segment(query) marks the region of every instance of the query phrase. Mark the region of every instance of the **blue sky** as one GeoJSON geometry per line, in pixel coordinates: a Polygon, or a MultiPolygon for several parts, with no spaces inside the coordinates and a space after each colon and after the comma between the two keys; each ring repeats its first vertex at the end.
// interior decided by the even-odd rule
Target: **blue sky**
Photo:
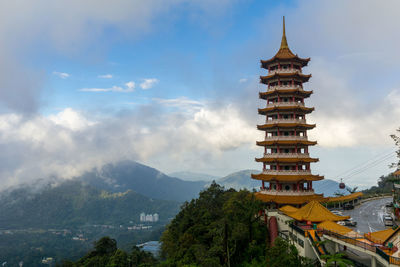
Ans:
{"type": "MultiPolygon", "coordinates": [[[[4,153],[0,157],[0,181],[7,186],[53,175],[69,178],[106,163],[125,159],[136,160],[166,172],[181,171],[203,172],[221,176],[243,169],[262,169],[254,160],[263,150],[255,146],[255,141],[262,138],[254,126],[262,121],[256,109],[266,103],[258,100],[258,92],[265,89],[258,82],[258,76],[266,73],[259,67],[259,60],[272,57],[280,45],[282,16],[286,15],[288,43],[291,49],[302,57],[311,57],[311,62],[304,71],[314,74],[307,88],[315,92],[306,104],[317,109],[308,119],[318,125],[310,134],[320,145],[312,149],[313,155],[320,157],[320,162],[312,166],[314,171],[331,179],[338,179],[343,173],[371,159],[382,157],[395,148],[389,136],[400,126],[400,89],[398,60],[400,55],[397,51],[400,39],[395,33],[400,25],[395,11],[400,7],[398,1],[389,1],[384,5],[369,1],[249,1],[201,1],[169,0],[134,1],[116,0],[111,4],[107,1],[53,1],[41,0],[34,4],[28,1],[2,2],[0,8],[0,147],[4,153]]],[[[378,177],[391,171],[387,166],[396,159],[390,155],[375,166],[347,179],[350,186],[372,186],[378,177]]]]}

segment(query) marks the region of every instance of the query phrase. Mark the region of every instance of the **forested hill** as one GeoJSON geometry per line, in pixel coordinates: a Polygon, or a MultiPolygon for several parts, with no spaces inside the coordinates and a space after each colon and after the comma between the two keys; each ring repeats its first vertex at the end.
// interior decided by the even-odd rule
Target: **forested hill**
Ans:
{"type": "Polygon", "coordinates": [[[200,191],[204,189],[206,182],[202,181],[184,181],[175,177],[171,177],[155,169],[139,163],[131,161],[123,161],[118,163],[105,165],[99,170],[93,170],[84,174],[76,179],[87,183],[97,188],[113,192],[124,192],[128,190],[132,190],[145,196],[152,198],[179,201],[186,201],[196,197],[200,191]]]}
{"type": "Polygon", "coordinates": [[[0,229],[33,228],[56,228],[98,224],[126,225],[130,221],[135,223],[139,221],[139,216],[141,212],[152,213],[159,213],[161,221],[165,222],[169,219],[175,216],[179,209],[180,202],[152,199],[130,190],[123,193],[111,193],[95,188],[80,181],[66,181],[57,186],[49,186],[37,192],[32,192],[27,188],[16,189],[9,192],[3,192],[0,196],[0,229]]]}

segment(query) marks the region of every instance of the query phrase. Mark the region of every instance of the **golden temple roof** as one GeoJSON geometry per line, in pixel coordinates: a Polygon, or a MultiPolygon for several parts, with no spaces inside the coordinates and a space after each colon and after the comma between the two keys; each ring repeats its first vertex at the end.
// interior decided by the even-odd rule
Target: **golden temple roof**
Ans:
{"type": "Polygon", "coordinates": [[[386,242],[394,233],[400,230],[400,227],[398,227],[398,228],[394,230],[391,228],[379,231],[374,232],[370,232],[364,236],[367,238],[367,239],[373,242],[382,244],[386,242]]]}
{"type": "Polygon", "coordinates": [[[393,175],[400,176],[400,169],[396,171],[393,173],[393,175]]]}
{"type": "Polygon", "coordinates": [[[310,124],[298,122],[284,122],[280,121],[282,122],[269,123],[260,125],[257,125],[257,129],[260,130],[267,130],[271,128],[279,127],[280,128],[293,128],[312,129],[316,127],[316,124],[310,124]]]}
{"type": "Polygon", "coordinates": [[[284,212],[290,212],[288,213],[292,212],[295,212],[299,209],[290,205],[286,205],[280,208],[280,210],[284,212]]]}
{"type": "Polygon", "coordinates": [[[283,17],[283,32],[282,36],[281,45],[278,51],[274,57],[268,60],[261,60],[262,66],[265,67],[273,62],[278,59],[289,60],[294,60],[299,62],[303,65],[301,66],[306,66],[308,62],[311,59],[307,58],[307,59],[300,58],[291,51],[288,45],[285,30],[285,17],[283,17]]]}
{"type": "Polygon", "coordinates": [[[351,216],[340,216],[336,215],[331,212],[317,201],[313,200],[301,208],[294,212],[282,211],[283,212],[288,216],[293,218],[298,221],[309,221],[313,222],[334,221],[340,221],[351,218],[349,217],[351,216]]]}
{"type": "Polygon", "coordinates": [[[273,157],[266,157],[256,158],[255,161],[258,162],[291,162],[289,163],[296,162],[307,162],[305,163],[313,162],[317,162],[320,160],[317,158],[312,158],[307,156],[299,157],[291,157],[279,156],[275,156],[273,157]]]}
{"type": "Polygon", "coordinates": [[[296,78],[302,81],[302,82],[306,82],[310,79],[312,75],[310,74],[308,74],[308,75],[296,72],[290,73],[284,73],[274,72],[276,73],[264,76],[260,76],[261,82],[265,84],[268,84],[268,81],[275,78],[296,78]]]}
{"type": "Polygon", "coordinates": [[[355,193],[343,196],[334,197],[330,197],[326,198],[326,202],[336,202],[349,201],[360,197],[364,195],[363,194],[362,192],[357,192],[355,193]]]}
{"type": "Polygon", "coordinates": [[[324,177],[319,175],[305,174],[292,175],[278,174],[280,175],[272,174],[268,174],[261,173],[257,174],[251,174],[251,178],[258,180],[269,181],[274,181],[278,180],[282,182],[288,182],[307,181],[316,181],[324,179],[324,177]]]}
{"type": "Polygon", "coordinates": [[[333,232],[338,233],[342,235],[348,234],[348,233],[353,231],[353,230],[349,228],[338,224],[332,221],[325,221],[317,225],[317,228],[320,229],[327,230],[333,232]]]}
{"type": "Polygon", "coordinates": [[[299,204],[303,204],[313,200],[320,201],[323,199],[323,195],[321,194],[307,195],[294,196],[290,195],[272,195],[264,194],[256,191],[255,196],[256,198],[264,202],[272,202],[280,204],[292,204],[296,205],[299,204]]]}
{"type": "Polygon", "coordinates": [[[280,145],[289,144],[294,144],[311,145],[316,145],[317,143],[317,141],[301,140],[265,140],[263,141],[256,141],[256,145],[261,146],[271,145],[276,144],[282,144],[280,145]]]}
{"type": "Polygon", "coordinates": [[[267,97],[269,97],[273,95],[283,95],[287,94],[292,95],[294,95],[292,94],[302,96],[305,98],[309,97],[313,92],[314,91],[307,91],[299,89],[282,89],[278,90],[273,90],[259,93],[259,98],[267,100],[267,97]]]}
{"type": "Polygon", "coordinates": [[[266,113],[270,111],[281,110],[296,110],[304,112],[306,114],[313,112],[315,108],[313,107],[307,107],[296,105],[295,104],[292,106],[280,106],[278,105],[264,108],[260,108],[258,109],[258,113],[261,115],[266,115],[266,113]]]}

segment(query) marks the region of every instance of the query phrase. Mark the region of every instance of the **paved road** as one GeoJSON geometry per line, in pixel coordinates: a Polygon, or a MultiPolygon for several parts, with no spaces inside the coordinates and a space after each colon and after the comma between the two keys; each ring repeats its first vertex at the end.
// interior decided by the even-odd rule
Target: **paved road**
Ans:
{"type": "Polygon", "coordinates": [[[353,220],[357,221],[357,225],[356,230],[363,233],[382,230],[386,229],[384,225],[382,217],[386,212],[385,204],[392,201],[392,197],[386,198],[375,200],[365,202],[358,206],[353,210],[345,211],[344,210],[342,214],[352,216],[353,220]]]}

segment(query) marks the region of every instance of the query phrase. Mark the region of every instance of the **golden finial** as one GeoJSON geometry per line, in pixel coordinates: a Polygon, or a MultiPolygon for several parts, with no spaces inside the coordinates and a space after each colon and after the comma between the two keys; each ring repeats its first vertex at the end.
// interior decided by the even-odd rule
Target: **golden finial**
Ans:
{"type": "Polygon", "coordinates": [[[289,48],[288,45],[285,32],[285,18],[283,15],[283,32],[281,44],[280,49],[289,48]]]}

